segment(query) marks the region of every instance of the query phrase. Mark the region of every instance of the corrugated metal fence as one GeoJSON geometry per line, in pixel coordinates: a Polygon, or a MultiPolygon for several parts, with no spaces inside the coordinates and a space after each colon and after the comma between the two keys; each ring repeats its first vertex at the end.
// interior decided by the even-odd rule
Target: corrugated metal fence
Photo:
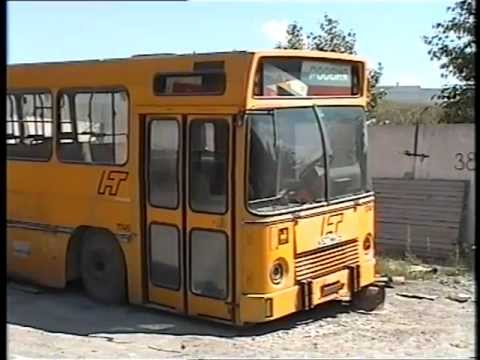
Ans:
{"type": "Polygon", "coordinates": [[[380,253],[412,254],[420,258],[448,260],[456,256],[459,249],[464,213],[466,192],[468,188],[468,181],[460,180],[441,180],[419,179],[389,178],[374,178],[373,183],[376,196],[376,218],[377,244],[380,253]]]}

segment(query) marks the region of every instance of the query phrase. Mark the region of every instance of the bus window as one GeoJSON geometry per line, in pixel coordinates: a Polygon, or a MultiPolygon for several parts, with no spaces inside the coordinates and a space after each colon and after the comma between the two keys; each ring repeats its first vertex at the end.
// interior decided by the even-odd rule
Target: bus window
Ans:
{"type": "Polygon", "coordinates": [[[208,297],[220,299],[226,299],[228,294],[227,284],[228,284],[227,262],[228,257],[227,248],[227,238],[225,234],[217,231],[191,230],[191,254],[196,254],[191,259],[191,291],[195,294],[208,297]]]}
{"type": "Polygon", "coordinates": [[[277,158],[273,117],[269,115],[255,115],[250,124],[250,158],[249,187],[249,200],[270,198],[276,196],[276,182],[272,180],[272,174],[276,174],[277,158]]]}
{"type": "Polygon", "coordinates": [[[71,100],[67,94],[63,94],[60,98],[60,102],[59,106],[60,112],[60,132],[62,135],[60,142],[65,143],[74,142],[74,138],[69,138],[68,136],[70,133],[73,137],[75,132],[73,128],[74,128],[74,124],[72,123],[71,108],[70,104],[71,100]]]}
{"type": "Polygon", "coordinates": [[[190,126],[190,203],[191,209],[195,211],[221,214],[227,212],[227,195],[228,141],[228,125],[226,121],[222,120],[193,120],[190,126]]]}
{"type": "Polygon", "coordinates": [[[318,107],[318,112],[321,120],[325,127],[327,141],[331,152],[329,166],[329,199],[333,200],[342,197],[358,194],[368,190],[368,178],[366,162],[365,124],[365,113],[362,108],[358,107],[318,107]]]}
{"type": "Polygon", "coordinates": [[[20,128],[18,118],[17,105],[17,101],[14,95],[8,93],[7,98],[7,114],[6,119],[7,119],[6,123],[7,127],[6,129],[7,141],[7,145],[14,145],[19,142],[20,136],[20,128]]]}
{"type": "Polygon", "coordinates": [[[323,151],[323,143],[320,128],[312,108],[287,108],[275,110],[275,116],[268,114],[253,114],[249,116],[250,141],[249,160],[249,208],[259,213],[270,213],[307,204],[322,203],[325,199],[325,159],[323,151]]]}
{"type": "Polygon", "coordinates": [[[7,155],[9,159],[26,160],[49,160],[52,150],[52,101],[50,93],[26,93],[20,94],[7,94],[7,155]]]}
{"type": "Polygon", "coordinates": [[[152,224],[150,228],[150,276],[153,283],[158,286],[169,289],[178,290],[180,286],[179,255],[180,257],[179,248],[180,244],[179,239],[179,232],[177,228],[173,226],[160,224],[152,224]]]}
{"type": "Polygon", "coordinates": [[[179,140],[179,132],[178,123],[174,120],[153,120],[150,125],[149,175],[149,196],[150,204],[157,207],[170,208],[177,208],[178,204],[178,162],[179,140]]]}
{"type": "Polygon", "coordinates": [[[110,92],[102,92],[84,92],[63,94],[60,98],[59,109],[60,118],[59,125],[58,155],[61,160],[67,162],[77,162],[95,164],[105,164],[122,165],[127,161],[128,101],[126,92],[122,91],[110,92]]]}
{"type": "Polygon", "coordinates": [[[153,85],[155,95],[162,95],[221,95],[225,92],[226,84],[226,77],[224,71],[211,71],[204,73],[190,73],[168,74],[159,74],[155,76],[153,85]]]}

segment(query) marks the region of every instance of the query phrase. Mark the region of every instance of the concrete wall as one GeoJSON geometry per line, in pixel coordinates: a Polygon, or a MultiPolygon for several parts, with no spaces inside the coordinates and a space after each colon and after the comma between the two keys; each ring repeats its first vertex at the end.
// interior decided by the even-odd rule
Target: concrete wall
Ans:
{"type": "Polygon", "coordinates": [[[463,239],[474,245],[475,225],[475,129],[474,124],[449,124],[447,125],[420,125],[417,132],[417,146],[416,153],[428,155],[424,158],[405,155],[405,151],[415,153],[415,126],[374,126],[369,128],[369,165],[370,174],[374,177],[393,177],[402,178],[425,179],[470,180],[466,206],[467,212],[463,239]]]}
{"type": "Polygon", "coordinates": [[[410,126],[385,125],[383,126],[375,126],[369,127],[368,138],[368,168],[372,177],[410,178],[413,176],[415,165],[414,158],[405,155],[404,151],[413,151],[415,131],[415,126],[410,126]]]}

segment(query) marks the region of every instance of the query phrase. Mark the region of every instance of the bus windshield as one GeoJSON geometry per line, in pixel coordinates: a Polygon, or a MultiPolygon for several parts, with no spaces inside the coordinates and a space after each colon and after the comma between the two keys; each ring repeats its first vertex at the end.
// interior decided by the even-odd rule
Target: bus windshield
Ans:
{"type": "Polygon", "coordinates": [[[360,194],[369,190],[369,185],[366,164],[366,144],[365,111],[359,107],[329,106],[325,107],[287,108],[274,110],[267,113],[253,113],[248,116],[250,145],[249,152],[249,166],[248,205],[251,210],[258,213],[271,213],[307,205],[313,205],[354,195],[360,194]]]}

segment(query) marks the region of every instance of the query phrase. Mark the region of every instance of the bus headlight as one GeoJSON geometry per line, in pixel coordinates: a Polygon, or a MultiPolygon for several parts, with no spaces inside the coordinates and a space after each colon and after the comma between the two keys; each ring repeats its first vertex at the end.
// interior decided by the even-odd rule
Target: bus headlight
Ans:
{"type": "Polygon", "coordinates": [[[372,248],[373,242],[372,236],[369,232],[369,234],[367,234],[363,242],[363,247],[364,251],[368,251],[372,248]]]}
{"type": "Polygon", "coordinates": [[[286,267],[283,261],[279,260],[276,260],[272,266],[270,272],[270,279],[273,284],[278,285],[282,282],[286,274],[286,267]]]}

